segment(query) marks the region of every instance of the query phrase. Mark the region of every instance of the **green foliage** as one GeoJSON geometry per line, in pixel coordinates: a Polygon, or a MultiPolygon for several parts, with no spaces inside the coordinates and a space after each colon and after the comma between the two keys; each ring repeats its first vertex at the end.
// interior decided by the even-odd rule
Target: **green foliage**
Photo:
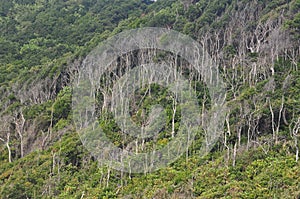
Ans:
{"type": "Polygon", "coordinates": [[[11,7],[13,7],[13,2],[11,1],[1,0],[0,3],[0,16],[6,16],[8,13],[11,7]]]}
{"type": "Polygon", "coordinates": [[[60,91],[60,92],[57,97],[54,103],[53,104],[53,108],[52,106],[53,112],[53,116],[55,119],[57,121],[62,118],[66,119],[68,116],[71,109],[71,88],[69,87],[64,87],[64,89],[60,91]]]}
{"type": "Polygon", "coordinates": [[[175,21],[176,16],[174,14],[170,9],[162,9],[157,13],[152,16],[149,16],[149,19],[148,19],[146,24],[144,25],[151,27],[172,27],[175,21]]]}
{"type": "MultiPolygon", "coordinates": [[[[19,136],[16,132],[16,124],[11,122],[10,146],[14,162],[8,163],[8,150],[5,143],[6,135],[1,132],[0,161],[0,198],[118,198],[122,197],[151,198],[192,198],[300,198],[299,162],[295,161],[295,140],[290,131],[300,112],[300,73],[295,68],[295,62],[299,62],[298,57],[292,63],[283,56],[277,58],[273,66],[275,71],[274,80],[274,88],[267,91],[265,87],[272,80],[266,79],[250,86],[243,75],[250,71],[243,66],[227,70],[226,79],[234,72],[237,76],[229,82],[239,90],[231,90],[227,96],[228,101],[234,99],[230,103],[231,115],[229,119],[231,135],[227,134],[227,144],[231,150],[239,138],[236,132],[241,128],[241,146],[238,147],[235,165],[233,167],[232,150],[229,155],[223,139],[219,140],[211,153],[203,157],[199,152],[203,144],[205,132],[201,128],[197,133],[196,138],[187,152],[165,168],[149,174],[130,174],[112,170],[99,162],[85,149],[71,122],[71,103],[72,91],[69,85],[72,73],[68,68],[75,60],[79,62],[100,42],[124,30],[149,26],[171,28],[189,35],[198,40],[202,37],[205,30],[221,30],[233,16],[231,11],[237,9],[239,3],[252,3],[226,0],[210,1],[201,0],[193,1],[187,8],[180,0],[159,0],[155,3],[149,0],[140,1],[136,0],[79,0],[18,0],[12,1],[0,0],[0,101],[1,109],[0,116],[12,114],[22,109],[26,121],[24,139],[27,145],[33,144],[42,146],[44,150],[37,150],[30,152],[23,158],[19,158],[19,136]],[[22,98],[32,91],[29,86],[47,79],[51,82],[40,89],[48,88],[52,93],[51,97],[38,103],[22,98]],[[278,121],[282,100],[284,100],[285,122],[281,121],[278,131],[280,144],[271,144],[272,136],[270,104],[274,113],[275,127],[278,121]],[[253,141],[263,144],[251,148],[246,147],[248,127],[253,135],[253,141]],[[257,122],[255,129],[250,129],[249,114],[239,118],[242,109],[253,113],[251,122],[257,122]],[[19,93],[20,85],[24,85],[24,96],[19,93]]],[[[138,125],[144,125],[154,104],[159,104],[165,109],[166,121],[156,140],[145,140],[145,148],[139,150],[152,150],[155,143],[158,149],[167,145],[171,139],[172,117],[172,96],[164,87],[153,84],[143,90],[137,91],[131,105],[134,109],[131,114],[133,121],[138,125]],[[152,95],[147,94],[149,87],[152,95]]],[[[264,19],[283,6],[287,11],[283,13],[283,21],[288,32],[293,34],[295,43],[299,37],[300,12],[300,0],[284,1],[258,1],[259,8],[255,12],[262,12],[264,19]]],[[[114,120],[112,115],[109,111],[99,119],[99,124],[110,141],[117,147],[126,147],[134,138],[130,136],[125,136],[114,120]]],[[[204,104],[207,109],[211,108],[211,102],[207,88],[194,77],[190,77],[187,71],[184,77],[192,79],[191,85],[196,89],[196,96],[200,105],[204,104]],[[208,97],[204,103],[203,96],[208,97]]],[[[237,43],[233,42],[223,47],[224,65],[237,58],[239,48],[237,43]]],[[[180,110],[189,106],[185,104],[177,106],[177,112],[175,116],[175,132],[179,128],[181,120],[180,110]]],[[[256,63],[262,54],[245,52],[247,56],[245,62],[256,63]]],[[[159,51],[154,59],[158,63],[170,57],[170,53],[159,51]]],[[[257,21],[245,25],[252,31],[257,21]]],[[[237,37],[236,32],[232,29],[232,37],[237,37]]]]}

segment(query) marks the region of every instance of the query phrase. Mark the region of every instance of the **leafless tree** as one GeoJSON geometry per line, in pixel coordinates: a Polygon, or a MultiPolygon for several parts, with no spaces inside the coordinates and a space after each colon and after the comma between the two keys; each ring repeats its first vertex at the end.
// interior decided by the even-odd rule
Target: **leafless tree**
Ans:
{"type": "Polygon", "coordinates": [[[8,161],[11,162],[12,162],[12,156],[10,144],[11,125],[11,117],[9,116],[3,116],[2,119],[2,121],[0,129],[0,135],[3,135],[5,138],[0,137],[0,141],[4,142],[8,151],[8,161]]]}
{"type": "Polygon", "coordinates": [[[25,125],[25,119],[23,114],[22,109],[21,110],[15,113],[13,117],[13,122],[15,126],[15,129],[20,140],[20,153],[21,157],[24,157],[24,141],[25,125]]]}
{"type": "Polygon", "coordinates": [[[297,162],[299,159],[299,142],[298,138],[299,139],[300,123],[300,116],[298,119],[293,122],[289,125],[291,137],[293,138],[294,142],[294,146],[296,150],[295,159],[297,162]]]}

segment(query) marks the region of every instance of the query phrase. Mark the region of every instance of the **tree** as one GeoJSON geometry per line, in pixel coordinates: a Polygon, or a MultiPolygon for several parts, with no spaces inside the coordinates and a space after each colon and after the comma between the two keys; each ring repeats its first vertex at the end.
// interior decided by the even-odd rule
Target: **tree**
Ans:
{"type": "Polygon", "coordinates": [[[8,161],[11,162],[12,162],[12,156],[10,144],[10,140],[11,126],[12,118],[9,116],[3,116],[2,118],[2,122],[0,128],[0,135],[4,134],[2,135],[6,136],[5,135],[7,136],[5,138],[1,138],[0,136],[0,140],[5,143],[6,147],[8,151],[8,161]]]}
{"type": "Polygon", "coordinates": [[[13,122],[15,126],[15,129],[20,140],[20,153],[21,157],[24,157],[24,142],[25,126],[25,121],[26,121],[23,114],[22,109],[19,110],[21,111],[15,112],[15,115],[13,117],[13,122]]]}

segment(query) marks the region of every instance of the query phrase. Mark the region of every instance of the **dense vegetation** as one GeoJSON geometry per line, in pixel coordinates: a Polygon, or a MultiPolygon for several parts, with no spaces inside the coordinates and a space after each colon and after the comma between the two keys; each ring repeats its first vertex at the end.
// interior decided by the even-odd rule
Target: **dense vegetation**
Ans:
{"type": "MultiPolygon", "coordinates": [[[[299,157],[300,139],[300,40],[300,0],[264,0],[260,1],[202,0],[121,0],[0,0],[0,194],[1,198],[178,198],[300,198],[300,164],[299,157]],[[216,63],[226,84],[226,100],[229,110],[224,125],[224,132],[210,153],[202,157],[200,149],[203,142],[203,130],[199,130],[194,141],[186,153],[167,167],[152,173],[138,174],[124,173],[102,165],[87,150],[82,144],[72,121],[72,81],[76,75],[86,55],[102,41],[124,30],[141,27],[162,27],[176,30],[190,36],[204,46],[216,63]]],[[[147,140],[145,144],[137,146],[136,151],[151,150],[154,143],[159,147],[165,146],[172,138],[172,131],[177,130],[180,122],[180,114],[173,115],[171,96],[164,88],[151,84],[151,95],[145,90],[140,90],[133,100],[144,102],[134,108],[133,120],[138,124],[143,125],[152,105],[159,103],[166,108],[167,125],[155,140],[147,140]]],[[[132,139],[123,135],[116,123],[109,114],[99,120],[99,124],[117,147],[126,147],[132,139]]],[[[201,111],[208,111],[211,104],[204,85],[193,79],[199,102],[207,107],[201,111]]],[[[152,54],[155,61],[172,60],[173,55],[151,49],[147,52],[134,52],[137,57],[143,53],[152,54]]],[[[99,95],[99,104],[103,103],[102,99],[99,95]]],[[[178,59],[186,67],[185,61],[178,59]]]]}

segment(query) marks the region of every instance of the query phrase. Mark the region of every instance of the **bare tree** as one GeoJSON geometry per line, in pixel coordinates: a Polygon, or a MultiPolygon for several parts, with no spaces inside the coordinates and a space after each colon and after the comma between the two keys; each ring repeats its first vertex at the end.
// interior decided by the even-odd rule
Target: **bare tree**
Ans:
{"type": "Polygon", "coordinates": [[[229,119],[229,114],[226,116],[225,123],[226,121],[227,131],[224,132],[224,145],[227,150],[227,156],[226,158],[227,164],[230,158],[230,147],[229,147],[227,142],[228,136],[231,136],[231,133],[229,119]]]}
{"type": "MultiPolygon", "coordinates": [[[[299,140],[300,123],[300,116],[298,119],[293,121],[293,122],[290,123],[289,127],[290,131],[290,135],[294,141],[294,146],[296,150],[295,159],[297,162],[299,159],[299,143],[298,138],[299,140]]],[[[294,119],[294,115],[293,113],[293,117],[294,119]]]]}
{"type": "Polygon", "coordinates": [[[11,117],[9,116],[4,116],[2,117],[2,121],[1,125],[2,124],[0,129],[0,133],[3,133],[4,137],[6,134],[6,138],[1,138],[0,136],[0,141],[4,142],[8,151],[8,161],[11,162],[12,162],[12,156],[10,144],[10,135],[11,131],[10,127],[11,123],[11,117]]]}
{"type": "Polygon", "coordinates": [[[22,111],[21,109],[18,113],[17,111],[13,117],[13,122],[15,125],[15,129],[19,138],[20,138],[20,151],[21,157],[24,157],[24,141],[23,137],[25,132],[25,119],[22,111]]]}
{"type": "Polygon", "coordinates": [[[0,140],[4,142],[5,142],[6,148],[7,146],[8,154],[8,158],[9,162],[12,162],[11,151],[10,144],[9,146],[10,138],[10,132],[9,131],[4,133],[6,133],[6,140],[4,140],[4,139],[0,137],[0,140]]]}

